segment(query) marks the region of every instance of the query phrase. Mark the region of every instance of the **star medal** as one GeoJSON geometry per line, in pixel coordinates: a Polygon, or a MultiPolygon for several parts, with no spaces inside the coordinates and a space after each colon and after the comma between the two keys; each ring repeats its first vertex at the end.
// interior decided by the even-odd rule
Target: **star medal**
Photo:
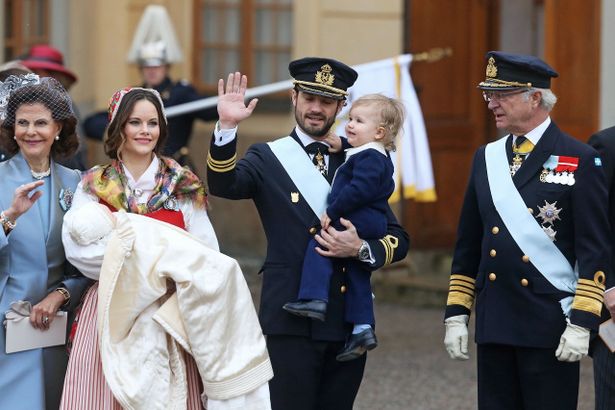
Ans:
{"type": "Polygon", "coordinates": [[[542,219],[542,224],[553,224],[556,220],[560,220],[559,215],[561,208],[556,208],[557,200],[553,203],[548,203],[545,199],[545,206],[538,206],[539,212],[537,217],[542,219]]]}
{"type": "Polygon", "coordinates": [[[554,242],[556,240],[555,237],[557,232],[554,230],[553,230],[551,226],[545,227],[546,226],[542,226],[542,228],[545,233],[549,238],[550,240],[554,242]]]}
{"type": "Polygon", "coordinates": [[[62,188],[59,193],[59,202],[60,206],[64,212],[68,211],[71,207],[74,194],[73,191],[68,188],[62,188]]]}

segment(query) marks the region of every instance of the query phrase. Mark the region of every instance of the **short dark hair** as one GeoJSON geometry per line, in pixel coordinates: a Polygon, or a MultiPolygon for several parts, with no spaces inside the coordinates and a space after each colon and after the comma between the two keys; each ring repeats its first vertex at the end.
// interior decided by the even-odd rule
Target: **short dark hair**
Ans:
{"type": "Polygon", "coordinates": [[[61,125],[61,130],[59,134],[59,139],[52,144],[50,154],[53,159],[63,159],[72,156],[77,150],[79,146],[79,139],[76,133],[77,120],[72,109],[72,103],[67,94],[59,94],[57,89],[52,88],[47,83],[43,83],[28,85],[17,89],[11,93],[6,111],[6,117],[0,128],[0,147],[9,155],[15,155],[20,149],[14,138],[15,132],[15,118],[17,110],[23,105],[41,104],[51,112],[52,119],[61,125]]]}
{"type": "Polygon", "coordinates": [[[114,118],[105,130],[104,139],[104,149],[107,156],[112,159],[118,159],[118,152],[121,148],[124,142],[124,137],[122,134],[122,129],[130,117],[137,102],[142,100],[146,100],[152,103],[155,107],[158,115],[160,134],[156,145],[154,148],[154,153],[159,155],[165,145],[168,129],[160,99],[150,90],[138,88],[135,88],[123,96],[114,118]]]}

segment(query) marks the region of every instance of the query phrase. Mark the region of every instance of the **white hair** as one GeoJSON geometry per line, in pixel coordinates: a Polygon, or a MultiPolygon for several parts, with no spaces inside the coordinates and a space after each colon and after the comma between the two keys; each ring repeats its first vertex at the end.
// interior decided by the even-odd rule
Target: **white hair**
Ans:
{"type": "Polygon", "coordinates": [[[541,99],[540,106],[548,112],[552,110],[557,101],[557,97],[555,95],[550,89],[536,88],[530,88],[525,95],[525,101],[529,100],[530,96],[538,92],[541,94],[541,99]]]}

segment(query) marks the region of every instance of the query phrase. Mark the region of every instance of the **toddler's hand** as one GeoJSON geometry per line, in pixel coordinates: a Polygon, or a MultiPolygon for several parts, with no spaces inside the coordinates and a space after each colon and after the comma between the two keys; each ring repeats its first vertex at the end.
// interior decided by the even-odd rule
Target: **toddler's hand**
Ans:
{"type": "Polygon", "coordinates": [[[341,151],[342,148],[342,144],[341,137],[337,136],[331,129],[328,134],[326,136],[324,141],[328,143],[330,145],[329,152],[332,153],[336,153],[341,151]]]}

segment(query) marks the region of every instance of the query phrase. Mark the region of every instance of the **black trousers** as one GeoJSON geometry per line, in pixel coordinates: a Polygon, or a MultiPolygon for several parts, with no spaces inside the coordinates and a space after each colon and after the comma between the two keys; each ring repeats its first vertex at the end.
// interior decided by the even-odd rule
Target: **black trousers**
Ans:
{"type": "Polygon", "coordinates": [[[610,410],[615,409],[615,353],[611,353],[605,344],[598,337],[593,343],[593,355],[592,353],[593,362],[595,393],[595,410],[610,410]]]}
{"type": "Polygon", "coordinates": [[[493,344],[479,344],[477,348],[478,368],[478,398],[479,410],[576,410],[578,398],[579,376],[579,362],[570,363],[558,361],[555,356],[555,349],[528,348],[493,344]]]}
{"type": "Polygon", "coordinates": [[[339,362],[334,358],[343,346],[344,342],[336,342],[314,341],[306,337],[279,335],[267,335],[267,345],[274,372],[274,378],[269,382],[272,410],[351,410],[362,379],[367,355],[347,362],[339,362]]]}

